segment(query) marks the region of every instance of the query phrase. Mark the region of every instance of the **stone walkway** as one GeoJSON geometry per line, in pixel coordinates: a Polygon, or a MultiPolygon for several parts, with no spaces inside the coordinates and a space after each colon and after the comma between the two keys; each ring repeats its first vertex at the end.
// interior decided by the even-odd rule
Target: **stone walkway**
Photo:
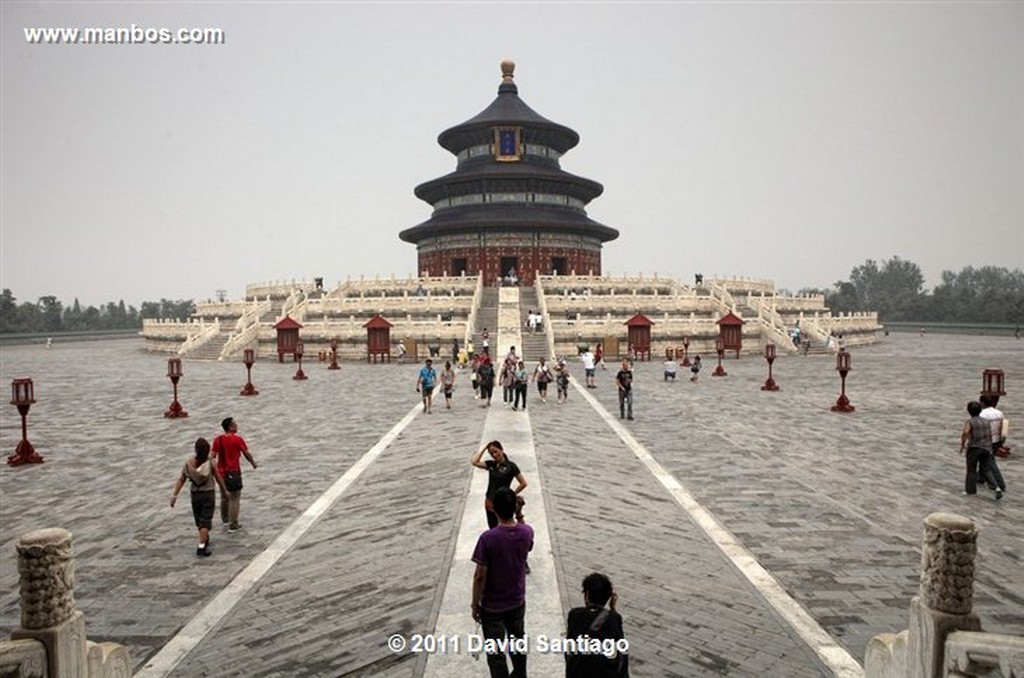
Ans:
{"type": "MultiPolygon", "coordinates": [[[[6,637],[18,623],[15,544],[21,532],[56,525],[74,533],[78,605],[86,614],[89,638],[127,644],[138,671],[187,641],[169,676],[422,676],[428,669],[426,654],[389,651],[389,636],[433,633],[438,626],[457,547],[474,473],[467,460],[499,418],[512,417],[497,400],[490,412],[475,405],[467,378],[461,375],[452,412],[417,413],[416,366],[346,364],[337,373],[307,362],[308,382],[293,382],[294,366],[260,361],[252,371],[259,397],[238,397],[246,372],[241,364],[187,362],[179,393],[190,418],[174,421],[161,417],[171,399],[165,357],[145,354],[134,340],[0,348],[0,380],[32,376],[38,401],[29,415],[29,437],[47,463],[30,467],[0,467],[0,632],[6,637]],[[220,418],[234,415],[261,468],[245,475],[241,532],[214,527],[212,558],[196,559],[189,503],[167,506],[175,475],[196,437],[217,435],[220,418]],[[191,638],[199,619],[211,625],[191,638]]],[[[838,393],[838,378],[829,355],[777,359],[778,393],[764,393],[765,361],[751,357],[727,361],[728,378],[711,378],[711,359],[698,382],[663,383],[658,363],[637,366],[635,422],[624,422],[629,436],[750,554],[843,650],[860,663],[869,637],[903,628],[917,583],[922,519],[940,509],[970,516],[981,526],[975,608],[987,630],[1024,635],[1024,504],[1021,459],[1001,461],[1010,491],[999,504],[986,494],[962,497],[962,462],[956,453],[965,400],[977,397],[984,367],[1002,368],[1009,392],[1000,404],[1016,431],[1024,424],[1024,342],[1006,338],[892,335],[884,343],[855,351],[847,392],[858,411],[846,416],[828,411],[838,393]]],[[[556,585],[562,613],[581,602],[578,583],[591,570],[605,571],[617,585],[636,676],[821,676],[835,673],[710,538],[579,389],[571,391],[569,404],[540,403],[533,389],[522,429],[537,455],[536,483],[526,491],[528,510],[544,507],[554,567],[530,588],[556,585]]],[[[12,452],[21,432],[16,410],[7,404],[0,412],[0,450],[12,452]]],[[[617,416],[611,366],[588,393],[600,408],[617,416]]],[[[454,661],[466,675],[486,675],[485,663],[463,652],[454,661]]],[[[531,662],[532,675],[557,675],[558,662],[531,662]]]]}

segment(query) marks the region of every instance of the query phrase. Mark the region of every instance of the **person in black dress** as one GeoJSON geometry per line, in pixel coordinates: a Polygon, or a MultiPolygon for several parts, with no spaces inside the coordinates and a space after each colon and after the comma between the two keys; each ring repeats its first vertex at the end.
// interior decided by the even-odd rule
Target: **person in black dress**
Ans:
{"type": "Polygon", "coordinates": [[[507,457],[500,442],[494,439],[474,454],[471,459],[472,466],[488,471],[489,479],[485,497],[485,509],[489,528],[495,528],[498,523],[498,517],[493,510],[492,499],[496,490],[501,487],[511,487],[512,480],[516,480],[518,484],[513,490],[517,496],[527,487],[527,481],[517,465],[507,457]],[[484,452],[490,453],[491,459],[483,460],[484,452]]]}

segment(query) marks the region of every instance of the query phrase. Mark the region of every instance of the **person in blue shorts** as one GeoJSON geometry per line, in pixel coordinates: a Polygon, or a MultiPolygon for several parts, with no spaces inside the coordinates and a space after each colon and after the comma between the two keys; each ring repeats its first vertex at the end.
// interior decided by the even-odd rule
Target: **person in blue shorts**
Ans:
{"type": "Polygon", "coordinates": [[[432,367],[432,360],[428,358],[425,362],[425,366],[420,369],[417,381],[416,390],[422,394],[423,413],[431,414],[432,394],[436,384],[437,378],[436,370],[432,367]]]}

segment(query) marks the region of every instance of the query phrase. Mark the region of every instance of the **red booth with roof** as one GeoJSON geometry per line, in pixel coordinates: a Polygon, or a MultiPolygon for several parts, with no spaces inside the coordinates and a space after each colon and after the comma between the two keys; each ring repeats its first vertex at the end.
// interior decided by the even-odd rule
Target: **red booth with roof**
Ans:
{"type": "Polygon", "coordinates": [[[730,312],[717,321],[719,328],[719,335],[723,342],[723,347],[725,351],[734,350],[738,359],[742,344],[742,327],[744,323],[742,319],[730,312]]]}
{"type": "Polygon", "coordinates": [[[295,348],[299,341],[299,330],[303,327],[300,323],[286,315],[286,317],[277,323],[274,327],[277,333],[277,351],[279,358],[279,362],[283,362],[283,356],[287,353],[293,355],[293,362],[295,359],[295,348]]]}
{"type": "Polygon", "coordinates": [[[394,326],[379,314],[377,314],[363,326],[367,331],[367,361],[377,363],[377,357],[380,356],[382,362],[386,359],[390,364],[390,328],[394,326]]]}
{"type": "Polygon", "coordinates": [[[636,315],[624,323],[628,329],[628,343],[633,349],[637,360],[645,360],[649,361],[651,358],[651,328],[654,323],[641,313],[637,313],[636,315]]]}

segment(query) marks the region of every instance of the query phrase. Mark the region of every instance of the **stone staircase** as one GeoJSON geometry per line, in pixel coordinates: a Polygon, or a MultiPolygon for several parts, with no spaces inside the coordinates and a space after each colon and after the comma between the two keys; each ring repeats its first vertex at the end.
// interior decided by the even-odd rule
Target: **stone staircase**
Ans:
{"type": "Polygon", "coordinates": [[[546,317],[542,328],[532,335],[528,331],[527,318],[529,311],[539,312],[539,304],[536,289],[532,287],[521,287],[520,292],[520,326],[522,330],[522,346],[519,353],[528,365],[534,363],[541,357],[548,359],[552,358],[548,335],[549,321],[546,317]]]}
{"type": "Polygon", "coordinates": [[[186,356],[190,359],[201,360],[218,360],[224,347],[228,341],[230,336],[230,331],[222,329],[218,335],[210,339],[189,352],[186,356]]]}
{"type": "Polygon", "coordinates": [[[493,348],[496,344],[498,329],[498,305],[499,289],[495,287],[485,287],[481,296],[480,304],[476,311],[475,321],[473,329],[473,341],[476,352],[482,352],[481,332],[486,328],[490,335],[490,343],[493,348]]]}

